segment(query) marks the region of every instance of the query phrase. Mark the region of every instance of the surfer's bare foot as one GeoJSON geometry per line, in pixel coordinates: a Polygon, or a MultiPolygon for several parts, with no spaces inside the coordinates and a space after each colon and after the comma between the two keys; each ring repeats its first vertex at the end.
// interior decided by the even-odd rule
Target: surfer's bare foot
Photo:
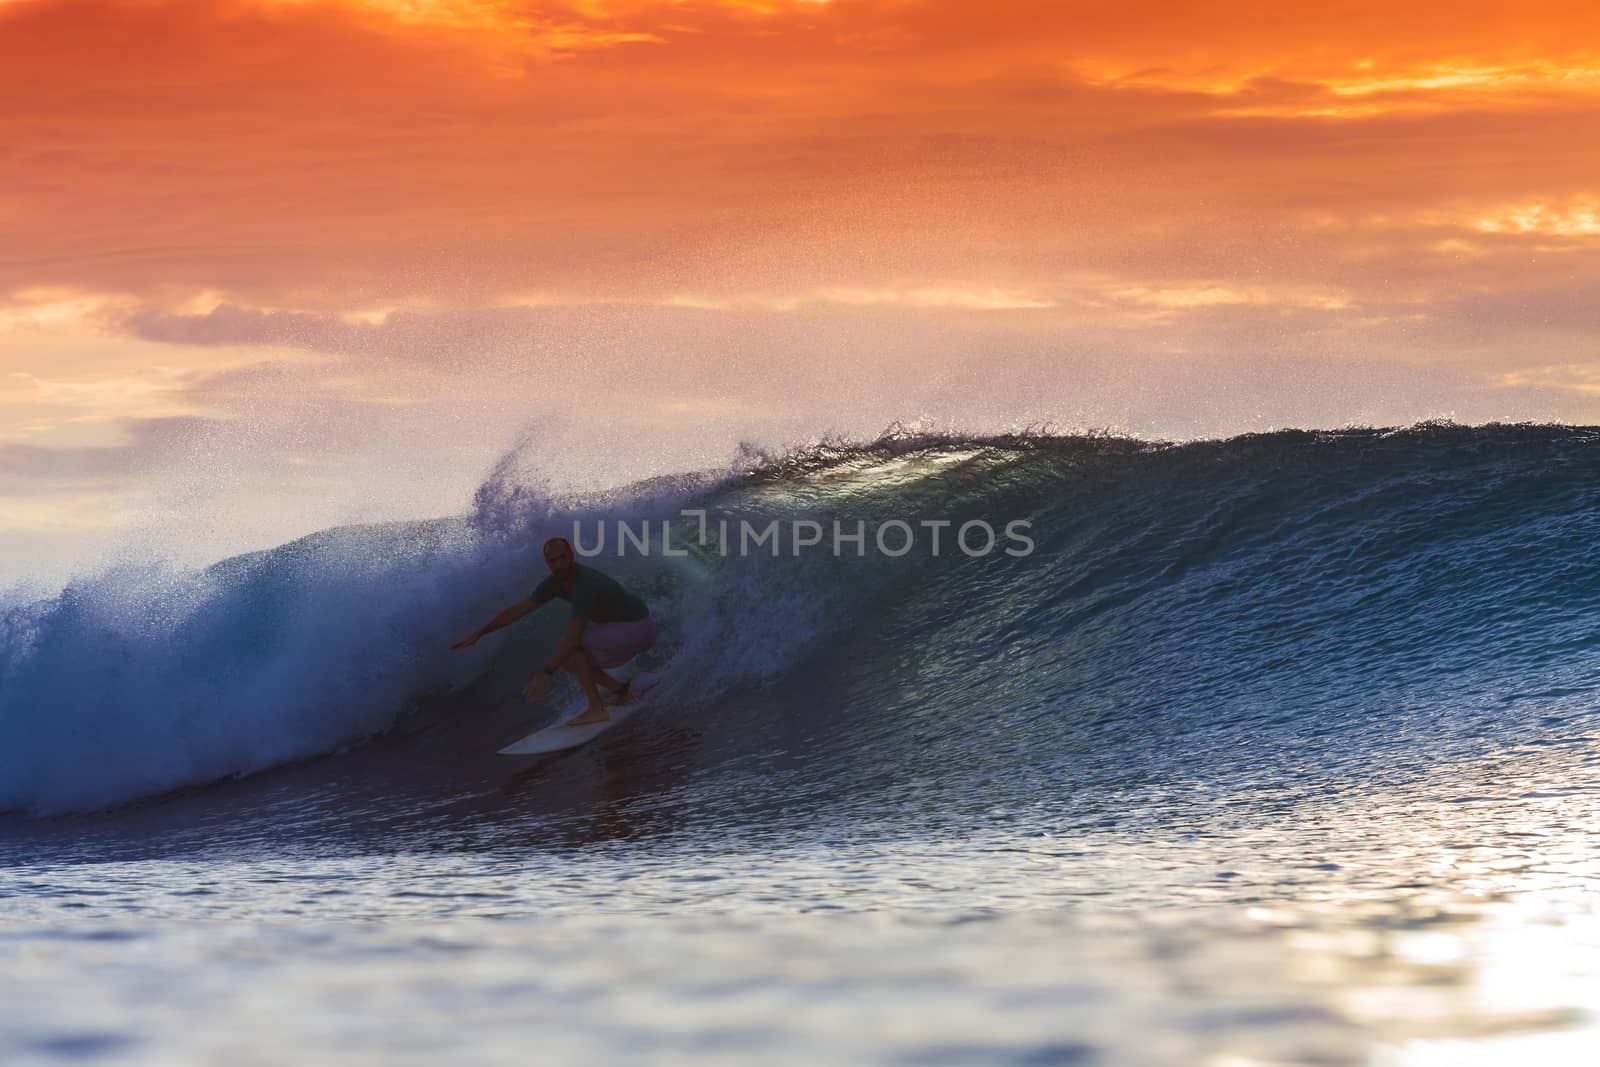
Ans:
{"type": "Polygon", "coordinates": [[[567,721],[564,725],[568,727],[576,727],[600,723],[609,721],[610,717],[603,705],[594,705],[586,709],[583,714],[567,721]]]}

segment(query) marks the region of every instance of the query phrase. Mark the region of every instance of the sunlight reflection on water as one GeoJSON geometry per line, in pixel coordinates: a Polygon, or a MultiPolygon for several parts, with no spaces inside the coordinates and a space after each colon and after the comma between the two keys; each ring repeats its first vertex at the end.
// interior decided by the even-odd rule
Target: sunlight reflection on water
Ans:
{"type": "Polygon", "coordinates": [[[314,858],[269,855],[9,867],[0,878],[0,1050],[9,1064],[114,1057],[123,1062],[184,1063],[284,1058],[299,1062],[523,1062],[528,1054],[620,1062],[773,1062],[1264,1063],[1485,1063],[1528,1054],[1543,1063],[1591,1062],[1600,992],[1600,926],[1591,889],[1598,868],[1585,834],[1525,836],[1557,814],[1576,831],[1572,805],[1527,798],[1498,808],[1494,836],[1463,842],[1459,805],[1417,803],[1342,823],[1327,812],[1225,837],[1063,839],[1044,829],[936,840],[895,836],[827,850],[797,841],[758,850],[719,850],[714,840],[687,838],[540,852],[502,850],[314,858]]]}

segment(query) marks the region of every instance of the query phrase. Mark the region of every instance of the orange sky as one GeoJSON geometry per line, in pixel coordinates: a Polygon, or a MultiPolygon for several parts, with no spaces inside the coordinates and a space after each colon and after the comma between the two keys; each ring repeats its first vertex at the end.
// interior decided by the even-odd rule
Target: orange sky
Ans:
{"type": "Polygon", "coordinates": [[[0,0],[0,529],[35,547],[150,504],[149,484],[194,481],[193,461],[149,445],[173,436],[256,457],[225,491],[305,497],[307,470],[333,454],[382,466],[420,425],[461,434],[459,466],[372,509],[336,463],[316,495],[347,502],[304,523],[444,507],[531,416],[571,419],[590,468],[636,473],[590,416],[599,395],[625,381],[630,437],[647,429],[686,445],[667,452],[679,464],[762,433],[798,435],[910,416],[989,425],[1027,417],[1175,435],[1442,415],[1600,420],[1600,5],[1565,3],[935,2],[931,0],[592,2],[313,0],[0,0]],[[309,410],[329,432],[328,449],[298,446],[309,410]],[[562,374],[591,405],[558,401],[562,374]]]}

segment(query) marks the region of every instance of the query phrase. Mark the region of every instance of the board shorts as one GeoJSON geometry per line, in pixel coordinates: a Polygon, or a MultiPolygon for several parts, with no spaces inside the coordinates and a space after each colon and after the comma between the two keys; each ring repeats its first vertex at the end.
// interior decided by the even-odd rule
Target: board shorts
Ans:
{"type": "Polygon", "coordinates": [[[589,623],[584,632],[582,646],[590,655],[593,662],[601,668],[617,667],[653,646],[658,636],[654,619],[647,617],[633,622],[603,623],[589,623]]]}

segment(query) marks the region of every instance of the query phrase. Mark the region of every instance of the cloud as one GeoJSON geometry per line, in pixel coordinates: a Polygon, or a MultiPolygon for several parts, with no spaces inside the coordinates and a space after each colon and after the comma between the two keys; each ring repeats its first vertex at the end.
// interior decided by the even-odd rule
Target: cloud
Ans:
{"type": "Polygon", "coordinates": [[[1297,8],[1293,18],[1262,19],[1259,2],[1102,4],[937,0],[674,0],[28,0],[0,10],[0,400],[7,485],[64,486],[211,502],[217,535],[443,509],[530,420],[551,429],[563,462],[603,479],[701,461],[752,430],[776,440],[932,413],[991,428],[1036,419],[1174,435],[1426,416],[1581,416],[1593,409],[1580,367],[1595,362],[1600,152],[1600,7],[1561,0],[1461,0],[1448,17],[1370,0],[1297,8]]]}
{"type": "Polygon", "coordinates": [[[203,288],[236,305],[341,312],[376,306],[480,305],[534,289],[581,300],[727,299],[740,293],[883,293],[901,279],[1003,278],[1006,291],[1032,291],[1064,268],[1214,277],[1266,271],[1287,284],[1332,268],[1346,238],[1305,224],[1308,215],[1413,217],[1447,197],[1471,210],[1572,201],[1595,192],[1600,32],[1579,4],[1531,3],[1509,29],[1501,5],[1465,2],[1445,25],[1364,2],[1263,22],[1250,5],[1084,7],[1009,0],[980,13],[959,3],[682,3],[109,3],[38,0],[0,9],[0,90],[10,101],[0,166],[0,213],[12,238],[0,253],[0,290],[48,284],[174,303],[203,288]],[[551,48],[551,26],[589,32],[596,47],[551,48]]]}
{"type": "Polygon", "coordinates": [[[1587,397],[1600,397],[1600,367],[1593,363],[1579,364],[1561,364],[1535,367],[1508,372],[1501,376],[1500,383],[1508,387],[1533,386],[1567,391],[1587,397]]]}
{"type": "Polygon", "coordinates": [[[1475,228],[1486,233],[1534,234],[1548,237],[1600,239],[1600,200],[1586,198],[1565,206],[1542,203],[1528,203],[1511,205],[1488,212],[1474,222],[1475,228]]]}
{"type": "Polygon", "coordinates": [[[80,447],[43,446],[19,443],[0,443],[0,493],[33,492],[48,488],[81,490],[87,487],[111,488],[145,470],[184,453],[197,436],[217,425],[216,421],[192,416],[123,419],[120,426],[125,442],[116,445],[80,447]]]}
{"type": "Polygon", "coordinates": [[[306,312],[254,309],[224,303],[202,314],[174,314],[146,305],[114,319],[119,328],[140,339],[164,344],[192,346],[284,346],[327,351],[352,351],[360,349],[373,324],[353,323],[336,316],[306,312]]]}
{"type": "Polygon", "coordinates": [[[167,412],[174,408],[186,409],[178,397],[191,379],[191,374],[176,369],[156,367],[142,373],[97,378],[85,381],[47,380],[25,372],[14,372],[12,377],[32,386],[41,405],[69,409],[76,420],[119,419],[167,412]]]}

